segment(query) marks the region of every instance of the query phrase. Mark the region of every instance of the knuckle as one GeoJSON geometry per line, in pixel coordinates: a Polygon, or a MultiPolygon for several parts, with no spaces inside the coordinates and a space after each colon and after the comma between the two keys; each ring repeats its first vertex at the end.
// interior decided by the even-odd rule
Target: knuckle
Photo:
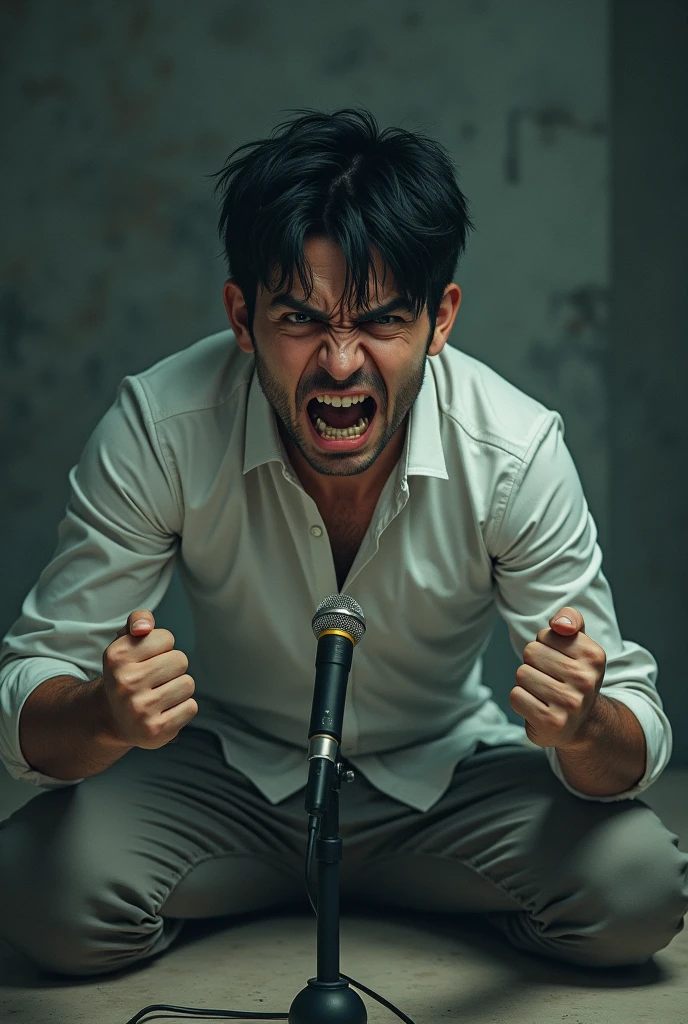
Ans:
{"type": "Polygon", "coordinates": [[[113,672],[117,685],[121,688],[127,691],[131,691],[135,689],[139,681],[139,675],[135,666],[131,662],[121,664],[117,664],[113,672]]]}
{"type": "Polygon", "coordinates": [[[133,715],[136,721],[146,723],[149,709],[145,695],[137,694],[132,696],[129,706],[131,714],[133,715]]]}
{"type": "Polygon", "coordinates": [[[144,739],[148,742],[158,740],[162,735],[167,727],[161,723],[159,719],[148,717],[141,720],[139,727],[144,739]]]}
{"type": "Polygon", "coordinates": [[[523,654],[524,656],[524,660],[533,659],[535,655],[537,644],[535,641],[531,641],[525,646],[523,654]]]}
{"type": "Polygon", "coordinates": [[[548,633],[550,632],[549,627],[546,627],[539,630],[537,634],[537,642],[543,643],[548,633]]]}
{"type": "Polygon", "coordinates": [[[515,673],[516,680],[519,684],[525,681],[527,677],[527,665],[522,665],[518,667],[515,673]]]}
{"type": "Polygon", "coordinates": [[[584,697],[591,695],[596,691],[596,685],[595,680],[591,678],[587,678],[584,682],[582,682],[579,688],[579,699],[581,704],[582,704],[584,697]]]}
{"type": "Polygon", "coordinates": [[[184,652],[180,650],[176,650],[177,659],[179,667],[181,673],[185,673],[189,665],[189,661],[187,656],[184,652]]]}
{"type": "Polygon", "coordinates": [[[559,731],[563,730],[568,723],[568,713],[562,710],[550,709],[547,715],[548,723],[552,729],[559,731]]]}
{"type": "Polygon", "coordinates": [[[537,709],[540,715],[540,719],[549,729],[556,730],[560,729],[569,719],[569,713],[560,708],[548,707],[543,705],[542,709],[537,709]]]}
{"type": "Polygon", "coordinates": [[[580,713],[582,711],[584,702],[584,698],[583,694],[577,694],[573,702],[573,709],[576,714],[580,713]]]}
{"type": "Polygon", "coordinates": [[[164,646],[166,650],[170,650],[174,648],[175,638],[172,632],[164,627],[156,631],[161,642],[164,646]]]}
{"type": "Polygon", "coordinates": [[[575,663],[569,670],[572,679],[577,687],[585,688],[590,682],[590,677],[588,668],[586,666],[575,663]]]}
{"type": "Polygon", "coordinates": [[[592,651],[592,655],[590,659],[594,667],[598,669],[604,669],[606,666],[606,655],[603,649],[599,647],[592,651]]]}
{"type": "Polygon", "coordinates": [[[113,667],[117,665],[125,659],[125,649],[123,644],[119,644],[118,640],[114,642],[106,648],[103,657],[104,663],[113,667]]]}
{"type": "Polygon", "coordinates": [[[160,724],[150,720],[147,720],[144,724],[143,729],[146,739],[154,741],[159,738],[163,730],[160,724]]]}
{"type": "Polygon", "coordinates": [[[575,713],[579,711],[582,703],[580,695],[568,692],[564,692],[559,695],[558,700],[560,706],[567,714],[575,713]]]}

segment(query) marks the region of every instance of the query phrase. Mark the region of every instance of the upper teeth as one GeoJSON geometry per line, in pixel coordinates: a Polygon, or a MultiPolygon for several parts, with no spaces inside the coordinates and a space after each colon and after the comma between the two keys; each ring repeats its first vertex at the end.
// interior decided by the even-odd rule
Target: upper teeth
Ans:
{"type": "Polygon", "coordinates": [[[326,394],[317,396],[317,401],[326,404],[331,404],[336,407],[347,407],[365,400],[367,396],[364,394],[343,397],[326,394]]]}

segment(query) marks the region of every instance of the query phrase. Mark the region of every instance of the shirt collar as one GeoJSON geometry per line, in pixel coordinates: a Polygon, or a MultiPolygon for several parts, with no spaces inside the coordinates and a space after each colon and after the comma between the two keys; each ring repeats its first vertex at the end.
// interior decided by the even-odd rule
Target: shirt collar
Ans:
{"type": "MultiPolygon", "coordinates": [[[[422,387],[411,409],[405,447],[403,480],[410,475],[423,475],[448,479],[440,431],[440,414],[434,373],[428,358],[422,387]]],[[[278,431],[274,413],[260,386],[254,366],[250,381],[247,405],[243,473],[245,474],[260,465],[273,461],[279,462],[286,469],[286,454],[278,431]]]]}

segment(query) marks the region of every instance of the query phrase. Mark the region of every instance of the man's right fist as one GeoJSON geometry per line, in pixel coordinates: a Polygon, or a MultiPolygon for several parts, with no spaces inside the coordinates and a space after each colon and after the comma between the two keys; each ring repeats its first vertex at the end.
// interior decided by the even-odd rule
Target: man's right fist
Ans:
{"type": "Polygon", "coordinates": [[[114,738],[128,745],[154,750],[167,744],[198,713],[198,704],[192,697],[195,687],[194,679],[186,673],[188,659],[183,652],[174,649],[175,638],[168,629],[154,629],[154,616],[149,610],[137,610],[130,614],[124,627],[117,632],[116,638],[105,651],[103,657],[104,691],[110,726],[114,738]]]}

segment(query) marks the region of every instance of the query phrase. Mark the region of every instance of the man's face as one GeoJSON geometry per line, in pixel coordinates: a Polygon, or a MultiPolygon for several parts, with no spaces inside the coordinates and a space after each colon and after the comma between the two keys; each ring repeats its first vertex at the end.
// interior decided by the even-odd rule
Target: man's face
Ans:
{"type": "Polygon", "coordinates": [[[304,243],[304,251],[313,271],[314,289],[307,302],[297,274],[290,293],[271,291],[259,286],[250,344],[237,339],[243,349],[254,350],[259,384],[275,413],[286,447],[288,438],[315,472],[328,476],[352,476],[365,472],[376,461],[405,420],[422,386],[427,353],[436,355],[445,341],[430,343],[430,321],[425,309],[417,319],[403,304],[389,270],[383,287],[381,262],[377,263],[378,291],[370,278],[370,311],[342,308],[346,268],[342,250],[327,238],[312,238],[304,243]],[[365,396],[364,402],[338,404],[342,396],[365,396]],[[317,396],[335,399],[322,403],[317,396]]]}

